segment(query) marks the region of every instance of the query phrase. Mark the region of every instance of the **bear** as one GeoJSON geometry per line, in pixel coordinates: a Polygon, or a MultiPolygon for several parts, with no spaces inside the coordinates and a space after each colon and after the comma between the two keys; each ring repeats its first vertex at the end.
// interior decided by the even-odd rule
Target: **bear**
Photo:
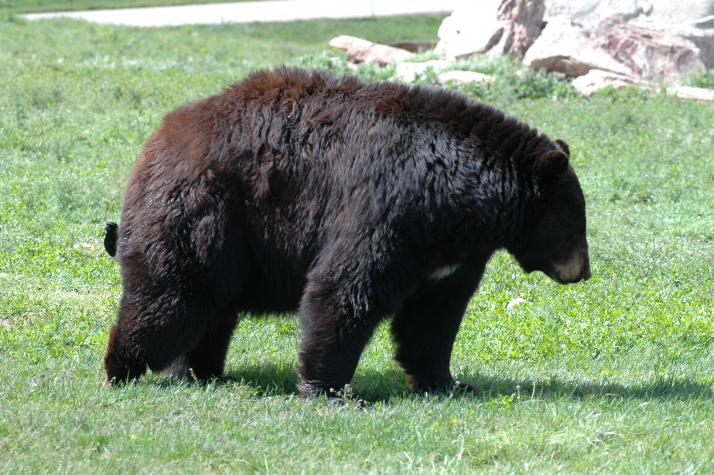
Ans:
{"type": "Polygon", "coordinates": [[[335,396],[352,378],[362,352],[377,324],[389,316],[397,359],[414,391],[444,391],[456,384],[449,367],[452,349],[466,306],[478,286],[489,258],[500,248],[509,252],[526,272],[540,271],[561,284],[580,282],[591,276],[586,229],[585,199],[564,140],[552,140],[531,127],[461,93],[428,86],[410,86],[388,82],[368,83],[355,77],[284,67],[254,72],[222,93],[183,106],[165,116],[162,126],[147,140],[127,182],[117,235],[108,239],[107,250],[116,247],[123,287],[116,324],[111,327],[104,362],[107,385],[139,378],[148,368],[184,378],[208,379],[222,376],[227,350],[240,313],[297,312],[301,331],[297,390],[301,397],[335,396]]]}

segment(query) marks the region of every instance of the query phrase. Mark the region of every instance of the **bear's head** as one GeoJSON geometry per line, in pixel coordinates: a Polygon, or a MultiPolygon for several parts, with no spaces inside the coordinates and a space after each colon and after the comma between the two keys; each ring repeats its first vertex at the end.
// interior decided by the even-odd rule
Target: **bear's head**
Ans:
{"type": "Polygon", "coordinates": [[[573,283],[588,279],[591,275],[586,234],[586,217],[584,196],[575,172],[569,163],[569,149],[566,143],[557,139],[554,147],[541,153],[533,162],[533,176],[535,192],[535,198],[526,211],[523,229],[508,249],[526,272],[541,271],[560,284],[573,283]]]}

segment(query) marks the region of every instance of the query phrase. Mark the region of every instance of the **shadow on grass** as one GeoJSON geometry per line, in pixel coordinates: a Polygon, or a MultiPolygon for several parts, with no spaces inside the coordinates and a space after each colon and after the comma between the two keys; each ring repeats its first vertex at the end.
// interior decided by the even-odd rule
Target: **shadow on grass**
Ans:
{"type": "Polygon", "coordinates": [[[654,400],[688,400],[695,399],[710,400],[714,399],[714,391],[712,385],[699,383],[683,379],[670,378],[625,385],[618,383],[591,381],[562,381],[554,378],[547,381],[538,381],[520,380],[473,374],[464,377],[464,381],[479,389],[482,398],[487,400],[496,397],[517,395],[522,399],[555,400],[593,398],[610,398],[654,400]]]}
{"type": "MultiPolygon", "coordinates": [[[[259,396],[297,395],[298,378],[294,368],[287,366],[268,365],[240,367],[228,372],[224,377],[216,381],[219,384],[236,383],[253,387],[259,396]]],[[[403,381],[404,377],[402,371],[391,370],[384,372],[358,372],[352,384],[354,397],[370,402],[387,401],[392,398],[408,396],[412,393],[403,381]]]]}
{"type": "MultiPolygon", "coordinates": [[[[481,402],[515,396],[521,400],[533,399],[547,401],[552,400],[593,398],[591,397],[652,400],[688,400],[693,399],[710,400],[714,399],[713,385],[698,383],[682,379],[664,379],[627,386],[619,383],[597,382],[590,381],[578,382],[553,379],[546,382],[487,376],[476,373],[467,375],[461,381],[477,388],[477,393],[462,391],[452,394],[442,394],[428,397],[459,399],[473,399],[481,402]]],[[[224,385],[231,384],[246,385],[254,389],[259,397],[296,395],[297,375],[292,367],[266,364],[235,368],[224,377],[214,380],[211,384],[224,385]]],[[[359,370],[352,384],[352,396],[370,403],[388,402],[392,399],[417,399],[425,395],[412,393],[404,382],[404,375],[401,371],[392,369],[384,372],[359,370]]],[[[165,387],[187,383],[167,378],[154,382],[165,387]]]]}

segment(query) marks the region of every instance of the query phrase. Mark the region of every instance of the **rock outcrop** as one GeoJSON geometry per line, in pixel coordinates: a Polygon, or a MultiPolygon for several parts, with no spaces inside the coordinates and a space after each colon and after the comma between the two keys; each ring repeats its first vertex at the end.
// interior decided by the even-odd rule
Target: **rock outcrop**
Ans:
{"type": "Polygon", "coordinates": [[[475,53],[508,54],[522,57],[541,32],[545,9],[545,0],[480,0],[457,9],[443,21],[438,33],[439,39],[436,50],[440,54],[447,58],[464,57],[475,53]]]}
{"type": "Polygon", "coordinates": [[[626,21],[621,17],[610,17],[599,23],[590,34],[592,41],[595,45],[608,53],[620,63],[626,66],[636,77],[666,82],[673,82],[680,78],[694,74],[707,72],[701,51],[692,41],[672,33],[643,26],[636,25],[626,21]]]}
{"type": "Polygon", "coordinates": [[[623,17],[609,17],[587,31],[569,20],[561,18],[551,19],[542,33],[524,57],[524,64],[535,69],[545,69],[574,76],[581,76],[594,69],[602,70],[636,78],[673,83],[683,77],[707,71],[705,58],[701,50],[693,41],[673,33],[627,22],[623,17]]]}
{"type": "Polygon", "coordinates": [[[609,71],[625,75],[631,75],[632,71],[625,65],[619,62],[607,51],[599,47],[585,31],[568,20],[561,18],[556,18],[550,20],[545,28],[536,41],[526,53],[524,60],[525,65],[534,69],[544,69],[573,76],[581,76],[594,69],[609,71]]]}

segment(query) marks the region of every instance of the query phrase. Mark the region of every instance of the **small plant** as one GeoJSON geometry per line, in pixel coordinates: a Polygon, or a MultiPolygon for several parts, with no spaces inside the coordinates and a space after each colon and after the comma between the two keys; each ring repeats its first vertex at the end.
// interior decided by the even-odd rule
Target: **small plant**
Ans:
{"type": "MultiPolygon", "coordinates": [[[[446,70],[462,70],[478,72],[494,76],[494,81],[489,84],[476,82],[465,84],[458,84],[451,82],[448,86],[459,90],[475,98],[486,101],[497,100],[505,101],[527,99],[554,98],[569,98],[578,96],[577,92],[566,78],[541,70],[537,71],[521,68],[516,59],[509,56],[494,58],[483,55],[475,55],[467,59],[457,61],[446,70]]],[[[340,75],[351,74],[368,81],[393,79],[396,67],[393,63],[383,67],[368,63],[353,64],[343,54],[336,54],[330,51],[299,57],[294,64],[308,69],[321,69],[340,75]]],[[[424,72],[418,73],[412,83],[421,85],[436,84],[439,71],[428,67],[424,72]]],[[[434,53],[421,53],[410,58],[410,62],[423,62],[434,58],[434,53]]]]}
{"type": "Polygon", "coordinates": [[[521,67],[517,59],[511,56],[502,56],[496,57],[480,54],[476,54],[467,58],[458,60],[454,64],[452,69],[471,71],[497,76],[500,75],[515,75],[521,67]]]}
{"type": "Polygon", "coordinates": [[[369,63],[361,63],[357,64],[347,61],[345,54],[335,54],[329,51],[323,51],[323,52],[300,57],[292,64],[308,69],[317,69],[331,72],[338,75],[344,75],[349,74],[354,75],[366,81],[387,80],[394,76],[395,66],[389,65],[382,67],[369,63]]]}
{"type": "Polygon", "coordinates": [[[501,75],[497,75],[494,81],[491,85],[491,91],[494,96],[508,96],[518,99],[563,98],[575,97],[579,94],[568,81],[553,74],[542,70],[535,71],[528,69],[522,69],[513,73],[501,75]]]}
{"type": "Polygon", "coordinates": [[[432,60],[436,60],[443,59],[436,52],[432,50],[433,51],[426,51],[418,53],[414,53],[414,54],[406,59],[405,62],[410,62],[417,63],[424,62],[432,60]]]}
{"type": "Polygon", "coordinates": [[[369,406],[365,400],[357,398],[355,395],[351,384],[347,384],[340,390],[334,393],[333,397],[327,399],[328,403],[333,404],[337,404],[346,409],[365,409],[369,406]]]}
{"type": "Polygon", "coordinates": [[[690,79],[690,85],[696,87],[714,89],[714,73],[709,73],[698,75],[690,79]]]}

